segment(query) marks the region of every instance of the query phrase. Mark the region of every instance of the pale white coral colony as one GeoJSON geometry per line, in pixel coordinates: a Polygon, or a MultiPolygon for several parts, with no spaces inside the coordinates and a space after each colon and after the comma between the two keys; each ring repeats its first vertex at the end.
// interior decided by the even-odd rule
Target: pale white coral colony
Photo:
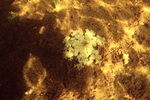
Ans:
{"type": "Polygon", "coordinates": [[[105,40],[106,39],[99,37],[101,36],[95,35],[94,31],[86,29],[85,31],[87,32],[83,33],[77,30],[72,32],[73,33],[69,36],[71,37],[66,37],[63,42],[65,44],[64,51],[64,57],[69,60],[72,61],[74,56],[77,59],[79,63],[74,66],[75,67],[77,67],[79,69],[83,68],[85,64],[86,65],[89,66],[90,64],[94,62],[95,64],[99,64],[100,66],[101,62],[101,55],[99,54],[98,47],[103,45],[105,40]]]}

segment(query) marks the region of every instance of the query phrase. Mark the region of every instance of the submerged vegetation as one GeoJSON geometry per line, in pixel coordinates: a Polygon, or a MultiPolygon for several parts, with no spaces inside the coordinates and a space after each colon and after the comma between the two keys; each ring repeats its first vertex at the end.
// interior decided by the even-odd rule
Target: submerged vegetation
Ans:
{"type": "Polygon", "coordinates": [[[9,22],[11,22],[18,25],[20,24],[20,22],[19,17],[20,19],[19,15],[16,15],[16,13],[12,11],[8,13],[11,15],[9,16],[8,17],[9,22]]]}

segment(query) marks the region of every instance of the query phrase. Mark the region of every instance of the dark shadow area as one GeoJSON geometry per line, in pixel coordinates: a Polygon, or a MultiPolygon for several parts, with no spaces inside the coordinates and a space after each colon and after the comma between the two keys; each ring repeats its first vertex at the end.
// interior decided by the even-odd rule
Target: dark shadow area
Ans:
{"type": "MultiPolygon", "coordinates": [[[[25,19],[20,22],[20,26],[14,23],[10,23],[7,19],[8,15],[4,13],[8,13],[10,8],[8,6],[8,9],[6,9],[1,13],[5,16],[1,16],[0,35],[0,65],[0,85],[1,95],[0,93],[1,100],[20,100],[24,94],[26,90],[22,72],[24,64],[27,62],[30,53],[40,58],[40,60],[45,68],[46,68],[48,73],[51,72],[51,75],[56,79],[54,80],[62,81],[66,75],[67,68],[61,65],[62,59],[62,51],[63,53],[62,41],[64,37],[60,33],[59,29],[53,29],[53,25],[57,24],[56,23],[54,14],[50,14],[46,15],[45,16],[42,21],[36,20],[25,19]],[[39,29],[40,31],[41,26],[46,26],[46,30],[43,34],[39,34],[39,29]]],[[[11,3],[5,2],[10,5],[13,1],[11,3]]],[[[4,5],[6,6],[5,3],[4,1],[4,5]]]]}
{"type": "Polygon", "coordinates": [[[23,67],[27,61],[30,53],[34,56],[38,57],[41,62],[43,66],[46,70],[48,75],[46,78],[47,82],[46,82],[48,90],[47,94],[46,94],[51,100],[57,98],[62,92],[63,88],[66,88],[71,87],[71,90],[75,90],[79,92],[85,87],[86,75],[87,74],[79,74],[77,69],[73,70],[72,71],[73,63],[69,66],[67,65],[69,62],[63,58],[63,46],[62,42],[64,38],[64,37],[60,32],[59,28],[53,29],[56,24],[56,20],[55,13],[46,13],[42,21],[38,20],[24,19],[19,23],[21,24],[18,25],[14,23],[10,23],[6,16],[6,22],[0,25],[1,30],[0,33],[0,40],[1,38],[0,45],[0,85],[1,95],[0,93],[1,100],[20,100],[24,94],[27,90],[27,88],[25,84],[25,80],[23,78],[23,72],[22,74],[23,67]],[[39,34],[39,29],[40,31],[41,26],[45,26],[45,29],[43,34],[39,34]],[[49,79],[50,77],[53,81],[53,83],[50,82],[49,79]],[[71,84],[72,86],[69,85],[71,84]]]}
{"type": "MultiPolygon", "coordinates": [[[[0,19],[0,24],[1,26],[5,26],[6,23],[8,19],[7,17],[10,15],[9,12],[12,11],[11,4],[16,0],[0,0],[0,16],[1,14],[0,19]]],[[[17,7],[15,10],[19,11],[19,10],[17,7]]]]}
{"type": "Polygon", "coordinates": [[[9,16],[9,12],[11,8],[12,7],[10,7],[14,0],[1,0],[0,3],[0,15],[1,13],[0,20],[0,94],[0,99],[3,100],[18,100],[20,99],[23,92],[20,91],[24,88],[24,87],[22,75],[22,68],[19,66],[23,66],[23,64],[28,56],[27,54],[29,52],[21,48],[18,47],[16,43],[17,43],[17,40],[18,39],[14,36],[17,31],[17,27],[19,26],[16,26],[9,24],[7,17],[9,16]],[[18,54],[15,54],[17,53],[13,51],[16,50],[18,54]],[[14,39],[13,39],[14,37],[16,38],[14,39]],[[19,54],[21,55],[18,55],[19,54]]]}
{"type": "Polygon", "coordinates": [[[14,1],[16,0],[1,0],[0,3],[0,7],[3,11],[9,8],[10,6],[13,2],[14,1]]]}
{"type": "Polygon", "coordinates": [[[33,30],[32,27],[32,25],[33,27],[35,22],[40,24],[39,22],[35,21],[31,21],[29,22],[33,23],[28,26],[28,22],[24,23],[22,23],[18,26],[19,25],[10,24],[12,23],[7,22],[6,27],[1,27],[1,36],[0,61],[1,61],[0,65],[0,81],[1,87],[0,85],[1,95],[1,100],[20,100],[25,91],[25,86],[22,71],[23,67],[27,60],[29,56],[29,53],[36,47],[35,42],[39,37],[35,35],[35,34],[37,30],[33,30]]]}

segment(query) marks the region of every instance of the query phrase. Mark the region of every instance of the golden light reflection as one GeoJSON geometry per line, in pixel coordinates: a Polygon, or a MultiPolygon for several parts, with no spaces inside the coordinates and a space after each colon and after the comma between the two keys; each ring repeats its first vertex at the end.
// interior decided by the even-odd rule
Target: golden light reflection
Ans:
{"type": "Polygon", "coordinates": [[[114,9],[115,5],[114,4],[110,4],[106,3],[101,0],[94,0],[96,4],[100,5],[98,6],[103,6],[106,10],[114,12],[114,9]]]}
{"type": "MultiPolygon", "coordinates": [[[[41,0],[32,0],[24,1],[24,2],[20,0],[21,1],[16,1],[18,0],[14,1],[12,5],[13,5],[17,6],[16,5],[19,7],[20,11],[19,13],[18,11],[18,15],[22,18],[26,17],[24,18],[35,19],[40,19],[41,20],[43,18],[44,14],[42,11],[40,11],[39,7],[40,9],[40,4],[41,0]]],[[[51,5],[49,9],[52,9],[52,7],[51,5]]]]}
{"type": "Polygon", "coordinates": [[[149,51],[150,48],[146,47],[142,45],[141,45],[136,41],[134,45],[133,46],[134,50],[136,50],[138,52],[144,52],[149,51]]]}
{"type": "Polygon", "coordinates": [[[128,64],[129,60],[129,54],[125,54],[123,55],[124,61],[125,62],[123,63],[128,64]]]}
{"type": "Polygon", "coordinates": [[[113,65],[111,62],[112,61],[110,61],[106,63],[105,66],[106,67],[101,67],[101,69],[106,76],[108,73],[112,73],[112,69],[111,69],[113,65]]]}
{"type": "Polygon", "coordinates": [[[55,7],[53,11],[54,11],[58,12],[63,10],[67,10],[71,8],[80,9],[82,8],[82,3],[78,3],[80,2],[77,0],[72,1],[68,0],[63,0],[59,3],[61,4],[59,4],[55,7]]]}
{"type": "Polygon", "coordinates": [[[141,10],[147,13],[150,13],[150,7],[144,6],[143,6],[141,10]]]}
{"type": "Polygon", "coordinates": [[[140,22],[139,21],[140,25],[144,25],[145,21],[146,23],[150,17],[150,7],[144,6],[141,8],[141,11],[140,22]]]}
{"type": "Polygon", "coordinates": [[[47,89],[44,83],[43,82],[45,78],[47,75],[46,70],[42,65],[38,58],[34,57],[31,53],[30,56],[27,62],[24,66],[23,70],[23,74],[26,85],[26,86],[28,89],[25,93],[24,97],[23,98],[27,100],[27,99],[31,98],[30,99],[36,98],[35,99],[39,97],[40,94],[41,96],[41,93],[46,93],[47,91],[47,89]],[[33,98],[33,94],[35,94],[34,96],[33,98]]]}
{"type": "Polygon", "coordinates": [[[121,46],[117,43],[113,42],[111,42],[109,47],[109,51],[110,50],[114,48],[119,48],[121,46]]]}
{"type": "Polygon", "coordinates": [[[146,67],[139,66],[139,68],[138,66],[135,70],[137,74],[147,75],[150,74],[150,69],[146,67]]]}
{"type": "Polygon", "coordinates": [[[116,21],[119,23],[120,23],[125,26],[126,25],[128,25],[128,21],[126,20],[121,20],[117,19],[116,21]]]}
{"type": "Polygon", "coordinates": [[[43,34],[44,30],[45,30],[45,26],[41,26],[40,31],[39,29],[39,34],[43,34]]]}
{"type": "Polygon", "coordinates": [[[124,27],[124,31],[128,36],[131,40],[132,39],[132,35],[133,36],[135,32],[135,28],[124,27]]]}
{"type": "Polygon", "coordinates": [[[111,63],[104,65],[106,66],[101,68],[101,69],[106,76],[110,76],[109,75],[113,78],[115,78],[115,76],[123,72],[124,70],[123,63],[121,62],[116,63],[115,65],[111,63]],[[110,73],[111,73],[111,74],[110,75],[110,73]]]}

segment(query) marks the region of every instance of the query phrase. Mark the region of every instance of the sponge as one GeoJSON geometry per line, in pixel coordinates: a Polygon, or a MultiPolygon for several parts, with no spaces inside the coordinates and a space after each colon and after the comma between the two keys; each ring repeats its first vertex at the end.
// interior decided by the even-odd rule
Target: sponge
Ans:
{"type": "Polygon", "coordinates": [[[85,65],[88,66],[93,63],[95,64],[99,64],[100,66],[101,62],[101,55],[100,55],[98,50],[100,46],[102,46],[104,43],[105,39],[100,37],[101,36],[95,35],[94,31],[86,29],[85,32],[86,33],[83,33],[78,30],[72,32],[69,37],[66,37],[63,42],[65,46],[64,49],[64,55],[65,59],[69,59],[67,60],[72,61],[73,59],[74,58],[78,60],[78,63],[73,67],[77,67],[79,69],[83,68],[85,65]]]}

